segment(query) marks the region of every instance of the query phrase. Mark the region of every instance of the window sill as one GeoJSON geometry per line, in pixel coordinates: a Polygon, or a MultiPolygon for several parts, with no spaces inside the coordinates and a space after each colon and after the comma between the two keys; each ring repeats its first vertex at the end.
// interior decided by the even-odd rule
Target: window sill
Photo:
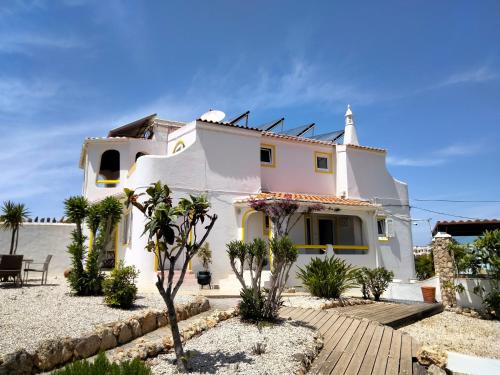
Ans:
{"type": "Polygon", "coordinates": [[[378,239],[380,242],[387,242],[391,239],[385,236],[379,236],[378,239]]]}

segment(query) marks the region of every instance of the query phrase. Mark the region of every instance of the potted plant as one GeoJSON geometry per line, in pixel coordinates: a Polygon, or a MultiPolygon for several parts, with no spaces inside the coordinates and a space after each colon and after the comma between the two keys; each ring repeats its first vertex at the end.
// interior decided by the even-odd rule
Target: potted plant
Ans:
{"type": "Polygon", "coordinates": [[[429,303],[435,303],[435,300],[436,288],[431,286],[422,286],[421,289],[423,297],[424,302],[429,303]]]}
{"type": "Polygon", "coordinates": [[[211,273],[209,270],[209,266],[212,262],[211,257],[212,259],[212,255],[208,241],[198,251],[197,255],[201,262],[204,269],[204,271],[199,271],[197,274],[197,280],[199,285],[203,288],[203,286],[208,285],[211,289],[211,273]]]}

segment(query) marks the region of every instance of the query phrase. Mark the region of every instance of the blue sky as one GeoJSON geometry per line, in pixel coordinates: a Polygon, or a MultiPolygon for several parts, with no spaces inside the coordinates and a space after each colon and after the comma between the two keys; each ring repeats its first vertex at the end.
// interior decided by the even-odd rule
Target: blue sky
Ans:
{"type": "MultiPolygon", "coordinates": [[[[105,135],[108,129],[154,112],[167,119],[190,120],[212,107],[230,114],[251,110],[254,124],[285,116],[289,127],[315,121],[320,132],[342,128],[345,108],[349,102],[353,108],[361,144],[387,148],[390,173],[409,184],[412,199],[500,200],[500,128],[500,2],[496,1],[380,1],[321,1],[90,1],[80,0],[50,1],[11,1],[0,2],[0,187],[0,201],[9,199],[26,203],[34,216],[62,216],[64,197],[81,192],[82,173],[77,164],[83,137],[105,135]]],[[[500,218],[500,203],[460,203],[410,201],[413,206],[473,218],[500,218]]],[[[426,221],[414,226],[415,244],[424,244],[431,239],[426,221]]],[[[414,219],[453,219],[414,208],[411,213],[414,219]]]]}

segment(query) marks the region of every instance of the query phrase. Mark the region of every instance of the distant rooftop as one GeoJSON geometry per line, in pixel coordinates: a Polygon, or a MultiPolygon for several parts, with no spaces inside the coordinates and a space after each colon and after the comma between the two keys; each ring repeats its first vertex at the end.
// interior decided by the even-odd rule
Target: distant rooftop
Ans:
{"type": "Polygon", "coordinates": [[[443,232],[447,233],[452,236],[479,236],[487,230],[491,230],[500,229],[500,220],[496,219],[485,219],[483,220],[474,220],[446,221],[438,221],[435,226],[432,232],[433,236],[439,232],[443,232]]]}

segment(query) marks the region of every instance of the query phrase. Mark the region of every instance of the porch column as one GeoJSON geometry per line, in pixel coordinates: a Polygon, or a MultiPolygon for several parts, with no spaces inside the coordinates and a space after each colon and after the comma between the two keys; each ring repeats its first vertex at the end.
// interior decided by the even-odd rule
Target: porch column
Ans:
{"type": "Polygon", "coordinates": [[[446,233],[438,232],[434,237],[432,243],[432,249],[434,261],[435,274],[439,277],[442,302],[445,307],[451,307],[456,305],[456,295],[455,290],[443,287],[445,283],[454,283],[455,275],[455,264],[453,254],[450,253],[449,246],[451,243],[452,236],[446,233]]]}

